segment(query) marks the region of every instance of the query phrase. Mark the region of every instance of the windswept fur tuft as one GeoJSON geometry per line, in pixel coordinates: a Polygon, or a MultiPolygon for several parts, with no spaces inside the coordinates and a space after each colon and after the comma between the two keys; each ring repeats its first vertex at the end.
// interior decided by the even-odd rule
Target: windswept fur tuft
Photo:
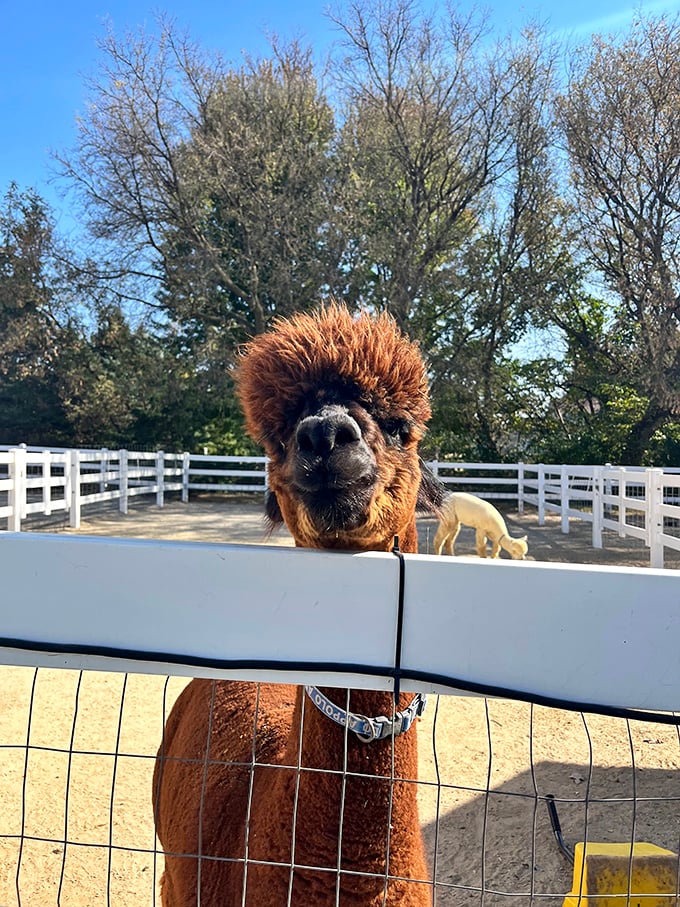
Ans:
{"type": "Polygon", "coordinates": [[[333,303],[312,314],[298,314],[289,319],[276,321],[273,331],[259,336],[246,345],[237,373],[237,388],[249,432],[271,455],[288,436],[305,400],[322,389],[327,394],[337,393],[350,396],[371,410],[377,420],[388,421],[395,418],[408,418],[421,438],[431,414],[425,368],[417,346],[400,332],[392,318],[385,313],[373,318],[365,313],[354,318],[344,306],[333,303]]]}
{"type": "Polygon", "coordinates": [[[397,534],[405,550],[417,551],[416,510],[438,513],[443,490],[420,462],[417,449],[431,414],[425,366],[416,343],[406,337],[388,314],[353,316],[343,305],[333,302],[316,311],[277,321],[272,331],[257,337],[245,346],[236,375],[237,390],[251,437],[263,445],[270,461],[267,517],[270,528],[283,519],[299,546],[353,550],[389,550],[397,534]],[[318,431],[333,438],[327,451],[314,450],[318,431]]]}

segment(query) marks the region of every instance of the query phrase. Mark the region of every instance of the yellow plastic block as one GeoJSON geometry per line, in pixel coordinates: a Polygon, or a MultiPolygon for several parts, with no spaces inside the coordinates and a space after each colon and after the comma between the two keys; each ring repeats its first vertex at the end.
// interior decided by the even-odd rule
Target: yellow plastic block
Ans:
{"type": "Polygon", "coordinates": [[[575,845],[574,871],[572,891],[563,902],[563,907],[678,907],[678,854],[649,843],[637,842],[633,844],[631,857],[631,845],[627,843],[604,843],[580,842],[575,845]]]}

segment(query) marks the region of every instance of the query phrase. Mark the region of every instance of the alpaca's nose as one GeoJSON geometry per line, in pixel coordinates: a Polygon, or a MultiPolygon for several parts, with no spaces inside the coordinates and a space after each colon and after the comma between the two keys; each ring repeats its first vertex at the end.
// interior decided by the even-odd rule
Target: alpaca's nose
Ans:
{"type": "Polygon", "coordinates": [[[326,407],[317,414],[307,417],[300,422],[296,432],[296,439],[299,450],[305,453],[317,455],[327,455],[336,448],[359,441],[362,437],[361,430],[357,422],[343,409],[339,407],[326,407]]]}

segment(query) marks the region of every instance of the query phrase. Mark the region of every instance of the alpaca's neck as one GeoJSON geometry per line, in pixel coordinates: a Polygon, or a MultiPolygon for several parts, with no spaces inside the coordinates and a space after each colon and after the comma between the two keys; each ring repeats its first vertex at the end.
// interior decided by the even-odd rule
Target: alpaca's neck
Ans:
{"type": "Polygon", "coordinates": [[[396,540],[398,540],[399,546],[399,550],[404,553],[418,553],[418,539],[417,526],[415,514],[414,513],[395,535],[390,534],[386,536],[383,550],[392,551],[396,540]]]}
{"type": "MultiPolygon", "coordinates": [[[[302,687],[298,687],[290,734],[281,766],[255,773],[249,842],[251,859],[264,861],[260,869],[250,868],[247,905],[255,907],[285,903],[323,907],[356,907],[431,907],[432,899],[419,823],[417,800],[418,759],[416,726],[397,737],[366,743],[319,711],[302,687]],[[282,867],[268,869],[264,862],[282,867]],[[296,865],[293,875],[287,867],[296,865]]],[[[392,693],[357,690],[323,689],[324,696],[344,710],[371,718],[393,715],[394,702],[392,693]]],[[[399,548],[404,553],[418,552],[415,515],[399,534],[399,548]]],[[[405,710],[414,696],[402,693],[396,709],[405,710]]],[[[382,550],[393,550],[392,536],[382,550]]],[[[367,550],[381,550],[376,543],[367,550]]]]}
{"type": "Polygon", "coordinates": [[[326,536],[319,537],[315,531],[311,532],[309,536],[294,536],[297,547],[321,550],[341,550],[354,552],[371,551],[384,551],[388,552],[394,550],[395,538],[399,540],[399,549],[405,553],[418,553],[418,540],[416,520],[414,516],[397,531],[392,531],[381,525],[368,525],[355,530],[334,532],[326,536]]]}
{"type": "MultiPolygon", "coordinates": [[[[324,840],[329,849],[325,857],[335,866],[338,861],[338,842],[341,841],[342,865],[346,869],[385,874],[387,848],[391,854],[390,875],[410,875],[424,869],[418,834],[417,785],[418,764],[416,726],[400,737],[366,743],[328,718],[299,690],[290,745],[290,755],[300,759],[301,773],[299,803],[313,803],[307,821],[300,819],[298,826],[302,833],[300,845],[312,854],[324,840]],[[299,735],[301,717],[303,731],[299,735]],[[318,835],[322,827],[326,834],[318,835]],[[406,779],[409,783],[393,779],[406,779]],[[388,846],[388,830],[391,838],[388,846]]],[[[322,689],[323,694],[342,708],[367,717],[392,716],[393,698],[391,693],[360,690],[352,690],[348,699],[346,690],[322,689]]],[[[403,695],[398,706],[404,709],[413,696],[403,695]]]]}
{"type": "MultiPolygon", "coordinates": [[[[299,687],[284,765],[300,766],[300,770],[279,770],[269,778],[262,798],[266,800],[264,825],[256,830],[256,837],[272,842],[281,823],[294,825],[294,862],[299,866],[315,866],[341,870],[341,904],[432,904],[429,886],[389,881],[384,902],[386,871],[390,876],[423,880],[427,877],[417,810],[417,734],[415,726],[399,737],[365,743],[323,714],[299,687]]],[[[391,693],[351,690],[348,709],[367,716],[392,715],[393,698],[391,693]]],[[[335,874],[296,870],[296,885],[310,893],[316,891],[314,904],[334,904],[335,874]]],[[[347,710],[347,690],[322,688],[325,697],[347,710]]],[[[291,858],[288,842],[276,858],[284,862],[291,858]]],[[[413,696],[406,694],[400,697],[399,709],[405,708],[413,696]]]]}

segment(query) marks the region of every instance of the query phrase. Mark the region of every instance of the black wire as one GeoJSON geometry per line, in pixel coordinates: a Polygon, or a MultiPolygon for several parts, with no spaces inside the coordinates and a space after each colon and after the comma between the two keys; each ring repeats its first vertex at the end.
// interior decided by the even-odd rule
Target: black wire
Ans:
{"type": "Polygon", "coordinates": [[[70,742],[68,752],[67,768],[65,785],[64,820],[64,835],[62,859],[56,899],[57,905],[61,905],[61,898],[66,875],[66,867],[68,847],[68,830],[70,807],[70,796],[73,764],[74,746],[77,724],[80,694],[84,671],[80,670],[78,677],[74,699],[73,718],[71,728],[70,742]]]}
{"type": "Polygon", "coordinates": [[[33,674],[29,704],[25,751],[21,797],[21,819],[20,842],[17,856],[15,880],[15,886],[17,902],[17,907],[21,907],[22,902],[20,881],[22,868],[22,860],[26,835],[27,809],[27,789],[29,770],[29,761],[31,749],[30,741],[33,722],[33,712],[35,704],[36,688],[39,668],[35,667],[33,674]]]}
{"type": "Polygon", "coordinates": [[[120,743],[123,724],[124,705],[129,673],[124,673],[120,697],[120,702],[111,780],[111,792],[109,805],[108,842],[107,865],[107,878],[106,901],[107,907],[111,907],[111,883],[113,859],[114,813],[116,785],[120,748],[120,743]]]}
{"type": "Polygon", "coordinates": [[[313,661],[289,661],[274,659],[224,659],[202,656],[79,644],[59,643],[0,637],[0,647],[41,653],[126,659],[143,662],[205,668],[223,671],[250,670],[289,671],[316,673],[360,674],[369,677],[386,677],[448,687],[453,692],[462,691],[488,697],[516,700],[569,711],[584,712],[680,727],[680,714],[676,714],[605,705],[597,703],[564,699],[526,691],[473,681],[441,673],[400,667],[368,665],[356,663],[313,661]]]}
{"type": "Polygon", "coordinates": [[[394,692],[395,705],[398,703],[400,691],[401,663],[404,610],[405,563],[403,554],[399,547],[399,538],[395,535],[392,553],[398,558],[399,564],[399,571],[397,619],[396,636],[395,659],[394,692]]]}

